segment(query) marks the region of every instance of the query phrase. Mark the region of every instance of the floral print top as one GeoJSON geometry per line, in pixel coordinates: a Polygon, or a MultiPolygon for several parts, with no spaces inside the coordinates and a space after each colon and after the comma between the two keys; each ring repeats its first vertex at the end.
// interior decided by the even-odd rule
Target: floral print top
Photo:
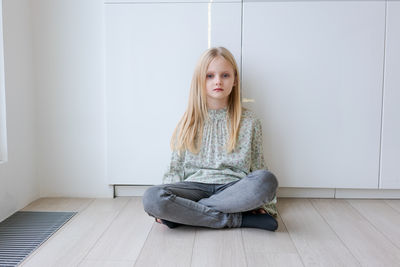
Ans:
{"type": "MultiPolygon", "coordinates": [[[[225,145],[229,137],[229,132],[227,126],[227,107],[220,109],[208,109],[208,118],[204,126],[200,152],[196,155],[187,150],[180,156],[177,151],[172,151],[171,162],[166,171],[163,177],[163,184],[184,181],[188,181],[215,184],[225,184],[245,177],[251,172],[262,169],[267,169],[263,155],[262,136],[262,129],[260,121],[253,112],[247,109],[243,109],[240,129],[238,139],[235,150],[231,153],[226,152],[225,145]]],[[[276,203],[276,196],[271,202],[260,207],[267,211],[271,215],[277,216],[276,203]]]]}

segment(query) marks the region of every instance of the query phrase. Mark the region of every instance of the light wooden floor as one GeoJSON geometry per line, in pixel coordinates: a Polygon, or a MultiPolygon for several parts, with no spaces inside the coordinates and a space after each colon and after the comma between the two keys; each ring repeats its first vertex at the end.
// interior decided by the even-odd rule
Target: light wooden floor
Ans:
{"type": "Polygon", "coordinates": [[[278,199],[279,221],[278,231],[272,232],[256,229],[224,229],[218,230],[188,226],[171,229],[157,223],[143,211],[141,197],[119,197],[115,199],[71,199],[49,198],[37,200],[23,210],[42,211],[78,211],[77,215],[23,262],[22,266],[196,266],[202,267],[209,266],[381,266],[400,266],[400,200],[343,200],[321,199],[278,199]]]}

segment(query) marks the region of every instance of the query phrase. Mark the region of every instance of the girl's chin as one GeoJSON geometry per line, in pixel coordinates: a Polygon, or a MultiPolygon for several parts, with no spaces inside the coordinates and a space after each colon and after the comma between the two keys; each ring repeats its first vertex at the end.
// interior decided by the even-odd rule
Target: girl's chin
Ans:
{"type": "Polygon", "coordinates": [[[227,96],[212,96],[209,98],[213,99],[218,100],[223,100],[227,98],[227,96]]]}

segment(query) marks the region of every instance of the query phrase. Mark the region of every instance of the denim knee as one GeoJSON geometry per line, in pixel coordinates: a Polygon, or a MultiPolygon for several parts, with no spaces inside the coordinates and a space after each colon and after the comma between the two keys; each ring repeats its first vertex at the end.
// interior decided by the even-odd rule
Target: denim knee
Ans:
{"type": "Polygon", "coordinates": [[[260,182],[259,187],[263,192],[265,195],[264,199],[266,203],[270,202],[275,196],[276,191],[278,186],[278,181],[274,174],[271,172],[267,170],[258,170],[253,173],[257,176],[257,180],[260,182]]]}
{"type": "Polygon", "coordinates": [[[153,186],[149,188],[145,191],[145,192],[142,199],[142,202],[145,212],[153,216],[157,216],[159,212],[159,204],[161,201],[162,196],[164,189],[159,186],[153,186]]]}
{"type": "Polygon", "coordinates": [[[269,185],[270,186],[268,187],[275,191],[277,191],[276,190],[278,186],[278,181],[275,175],[271,172],[267,170],[260,170],[261,172],[260,178],[264,181],[262,182],[269,185]]]}

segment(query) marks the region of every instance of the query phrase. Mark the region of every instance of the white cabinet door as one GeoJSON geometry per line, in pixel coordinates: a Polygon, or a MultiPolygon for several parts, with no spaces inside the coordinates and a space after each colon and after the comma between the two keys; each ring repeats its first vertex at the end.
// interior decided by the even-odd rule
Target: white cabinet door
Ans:
{"type": "Polygon", "coordinates": [[[195,65],[201,53],[208,48],[208,44],[215,46],[223,45],[232,51],[236,57],[240,59],[241,19],[241,3],[157,3],[145,4],[141,3],[129,4],[105,4],[106,32],[106,79],[107,123],[107,168],[109,184],[159,184],[170,160],[171,153],[169,144],[172,133],[187,106],[190,84],[195,65]]]}
{"type": "Polygon", "coordinates": [[[400,2],[394,1],[389,1],[387,12],[387,26],[386,43],[384,95],[383,115],[382,148],[381,171],[380,188],[400,189],[400,174],[399,170],[400,162],[400,2]]]}
{"type": "Polygon", "coordinates": [[[262,119],[266,160],[269,167],[279,178],[280,186],[289,187],[378,188],[379,159],[384,41],[385,1],[266,1],[266,2],[244,2],[243,33],[243,97],[254,98],[255,102],[247,106],[254,109],[262,119]]]}

